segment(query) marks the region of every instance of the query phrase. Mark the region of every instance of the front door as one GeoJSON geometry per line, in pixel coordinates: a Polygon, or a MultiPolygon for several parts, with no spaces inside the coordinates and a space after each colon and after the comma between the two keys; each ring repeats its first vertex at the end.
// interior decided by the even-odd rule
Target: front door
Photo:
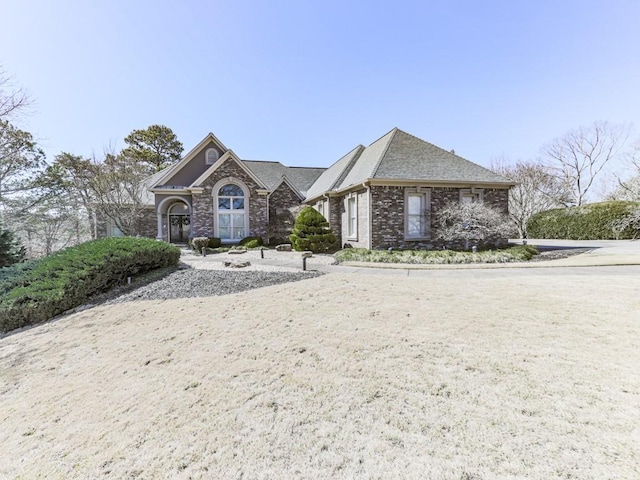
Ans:
{"type": "Polygon", "coordinates": [[[170,229],[170,243],[186,243],[189,235],[190,215],[176,214],[169,214],[170,223],[169,221],[170,229]]]}

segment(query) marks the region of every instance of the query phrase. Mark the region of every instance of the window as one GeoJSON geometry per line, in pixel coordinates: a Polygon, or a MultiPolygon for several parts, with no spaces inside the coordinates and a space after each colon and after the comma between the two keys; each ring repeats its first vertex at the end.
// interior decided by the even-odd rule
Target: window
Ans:
{"type": "Polygon", "coordinates": [[[482,189],[473,188],[469,189],[464,189],[460,190],[460,203],[472,203],[482,201],[482,193],[483,193],[482,189]]]}
{"type": "Polygon", "coordinates": [[[347,227],[348,237],[353,238],[357,238],[357,203],[356,196],[352,196],[347,199],[347,219],[348,223],[347,227]]]}
{"type": "Polygon", "coordinates": [[[206,151],[205,156],[205,161],[206,165],[213,165],[219,158],[219,153],[216,149],[212,148],[211,148],[206,151]]]}
{"type": "Polygon", "coordinates": [[[111,226],[111,236],[114,237],[122,237],[125,235],[124,234],[120,228],[114,223],[111,226]]]}
{"type": "Polygon", "coordinates": [[[405,196],[405,238],[410,239],[422,239],[430,237],[430,192],[426,190],[417,189],[413,191],[406,191],[405,196]]]}
{"type": "Polygon", "coordinates": [[[218,190],[216,199],[218,216],[218,236],[223,240],[240,240],[246,236],[246,222],[245,199],[244,191],[240,186],[233,184],[226,184],[218,190]]]}
{"type": "Polygon", "coordinates": [[[318,202],[316,206],[317,210],[320,214],[324,216],[324,203],[322,202],[318,202]]]}

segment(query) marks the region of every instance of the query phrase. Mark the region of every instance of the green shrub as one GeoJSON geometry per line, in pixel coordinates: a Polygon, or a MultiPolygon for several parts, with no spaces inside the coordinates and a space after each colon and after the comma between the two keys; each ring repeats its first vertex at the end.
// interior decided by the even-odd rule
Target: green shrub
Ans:
{"type": "Polygon", "coordinates": [[[209,237],[208,248],[214,249],[216,248],[220,248],[222,244],[221,239],[216,237],[209,237]]]}
{"type": "Polygon", "coordinates": [[[0,270],[0,331],[6,331],[43,321],[85,302],[90,296],[103,292],[116,285],[125,281],[127,277],[164,267],[176,266],[180,255],[180,249],[169,244],[150,239],[127,237],[101,239],[84,243],[61,251],[47,257],[22,264],[18,264],[0,270]]]}
{"type": "Polygon", "coordinates": [[[560,209],[554,209],[539,213],[531,217],[527,225],[527,233],[530,238],[582,240],[627,239],[633,238],[637,233],[632,227],[621,229],[615,227],[633,212],[640,204],[635,202],[621,201],[610,201],[560,209]]]}
{"type": "Polygon", "coordinates": [[[256,248],[263,245],[263,242],[262,237],[258,236],[250,236],[242,239],[239,243],[240,246],[244,246],[248,248],[256,248]]]}
{"type": "Polygon", "coordinates": [[[384,263],[429,264],[451,264],[474,263],[501,263],[527,261],[539,253],[535,246],[528,245],[526,246],[518,246],[502,249],[480,251],[476,253],[448,250],[400,250],[396,251],[376,250],[371,250],[360,248],[352,248],[341,250],[335,254],[336,261],[340,263],[348,261],[356,261],[384,263]]]}
{"type": "Polygon", "coordinates": [[[191,240],[191,243],[192,249],[196,250],[197,252],[201,252],[203,248],[205,248],[209,246],[210,241],[209,237],[196,237],[191,240]]]}
{"type": "Polygon", "coordinates": [[[300,213],[296,219],[292,233],[289,237],[295,250],[300,251],[311,251],[315,253],[327,252],[336,248],[336,237],[329,227],[329,224],[323,215],[311,207],[305,207],[300,213]]]}

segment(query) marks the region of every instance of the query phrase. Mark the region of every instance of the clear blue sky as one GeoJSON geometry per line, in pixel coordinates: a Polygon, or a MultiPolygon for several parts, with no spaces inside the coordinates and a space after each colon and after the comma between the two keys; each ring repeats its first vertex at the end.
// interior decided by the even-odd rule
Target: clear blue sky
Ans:
{"type": "Polygon", "coordinates": [[[638,123],[640,112],[640,2],[635,0],[437,1],[290,1],[38,0],[1,0],[0,63],[35,99],[34,114],[20,120],[20,126],[36,135],[50,159],[61,150],[88,156],[110,144],[122,148],[122,138],[132,130],[157,123],[172,127],[188,151],[210,131],[243,159],[278,160],[288,165],[327,166],[359,143],[367,145],[395,126],[486,166],[492,157],[535,158],[541,145],[571,129],[597,120],[638,123]]]}

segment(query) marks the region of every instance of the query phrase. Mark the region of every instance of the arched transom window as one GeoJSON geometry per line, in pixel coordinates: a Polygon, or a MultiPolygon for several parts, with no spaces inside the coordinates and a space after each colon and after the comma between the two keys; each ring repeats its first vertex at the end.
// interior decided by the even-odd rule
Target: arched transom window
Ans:
{"type": "Polygon", "coordinates": [[[239,186],[235,184],[226,184],[219,189],[217,193],[218,233],[219,237],[223,240],[240,240],[246,236],[246,220],[245,197],[243,189],[239,186]]]}

